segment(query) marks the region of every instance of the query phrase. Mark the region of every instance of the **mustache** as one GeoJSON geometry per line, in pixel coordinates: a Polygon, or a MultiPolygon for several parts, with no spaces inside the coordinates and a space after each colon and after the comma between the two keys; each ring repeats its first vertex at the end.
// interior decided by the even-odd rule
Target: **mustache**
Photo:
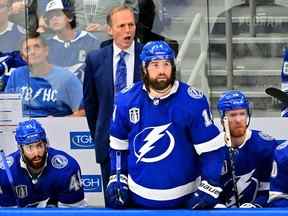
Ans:
{"type": "Polygon", "coordinates": [[[44,156],[36,156],[31,159],[33,161],[41,159],[42,161],[43,157],[44,156]]]}

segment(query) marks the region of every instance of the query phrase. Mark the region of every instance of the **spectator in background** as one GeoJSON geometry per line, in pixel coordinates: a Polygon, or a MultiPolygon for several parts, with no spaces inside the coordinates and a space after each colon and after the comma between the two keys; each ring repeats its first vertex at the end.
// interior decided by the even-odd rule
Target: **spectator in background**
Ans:
{"type": "Polygon", "coordinates": [[[114,7],[121,6],[125,5],[131,7],[134,11],[135,16],[137,17],[139,12],[138,5],[138,0],[99,0],[86,0],[87,21],[88,21],[87,25],[86,30],[90,32],[105,31],[106,31],[106,17],[110,10],[114,7]]]}
{"type": "Polygon", "coordinates": [[[74,5],[70,2],[66,0],[52,0],[47,4],[46,11],[47,22],[49,27],[55,35],[50,39],[48,40],[49,54],[48,61],[53,64],[60,66],[65,67],[75,74],[82,82],[84,77],[84,73],[85,59],[88,52],[95,49],[99,48],[99,41],[91,34],[85,31],[80,31],[76,30],[76,19],[75,14],[74,5]]]}
{"type": "Polygon", "coordinates": [[[9,52],[17,50],[19,50],[20,42],[23,37],[24,39],[24,36],[25,32],[23,28],[13,23],[8,20],[8,13],[10,5],[10,3],[9,5],[10,0],[0,0],[0,51],[3,52],[9,52]]]}
{"type": "MultiPolygon", "coordinates": [[[[32,14],[36,14],[39,23],[39,29],[37,29],[41,32],[45,32],[47,29],[47,25],[44,17],[46,6],[50,0],[33,0],[29,1],[29,6],[26,7],[29,11],[30,15],[32,14]]],[[[11,6],[9,13],[10,18],[16,23],[25,26],[25,3],[24,0],[10,0],[12,1],[11,6]]],[[[85,13],[83,0],[63,0],[67,2],[67,4],[71,4],[75,6],[75,12],[77,19],[77,24],[79,24],[80,28],[81,29],[85,28],[87,22],[85,13]]]]}
{"type": "Polygon", "coordinates": [[[141,63],[139,57],[142,47],[143,46],[134,41],[135,31],[136,28],[133,10],[127,6],[119,6],[112,9],[107,16],[108,31],[112,35],[113,41],[106,46],[100,49],[91,52],[87,55],[85,68],[83,89],[84,95],[84,102],[87,120],[91,135],[96,144],[96,160],[101,166],[104,189],[105,189],[108,182],[110,166],[109,163],[108,151],[109,147],[109,129],[113,110],[114,96],[117,92],[124,88],[141,79],[140,69],[141,67],[141,63]]]}
{"type": "Polygon", "coordinates": [[[82,91],[82,86],[80,80],[69,71],[48,63],[48,47],[46,42],[40,35],[38,32],[31,35],[27,35],[27,39],[22,41],[21,49],[21,53],[24,59],[28,62],[29,66],[20,67],[14,70],[9,79],[5,91],[7,93],[18,93],[22,94],[23,112],[25,116],[37,117],[56,116],[78,115],[79,106],[83,96],[82,91]]]}
{"type": "MultiPolygon", "coordinates": [[[[20,42],[24,36],[25,31],[22,27],[13,23],[8,20],[8,15],[11,4],[10,0],[0,0],[0,51],[1,55],[0,58],[0,62],[4,62],[3,61],[5,57],[4,53],[6,53],[14,51],[19,50],[20,42]]],[[[11,71],[7,68],[4,72],[5,73],[0,75],[0,92],[4,91],[4,89],[6,85],[7,79],[10,75],[11,71]]]]}

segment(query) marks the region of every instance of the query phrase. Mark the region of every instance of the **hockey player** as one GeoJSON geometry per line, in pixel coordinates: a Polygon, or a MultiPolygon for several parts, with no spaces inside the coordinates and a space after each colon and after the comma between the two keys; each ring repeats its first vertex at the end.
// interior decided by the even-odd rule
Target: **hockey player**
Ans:
{"type": "Polygon", "coordinates": [[[33,119],[25,121],[19,123],[16,129],[16,133],[15,137],[19,150],[6,157],[8,167],[3,166],[1,161],[0,172],[0,207],[47,207],[51,202],[57,205],[53,207],[86,207],[86,202],[84,199],[84,191],[80,180],[81,176],[80,168],[76,160],[69,155],[62,151],[49,147],[45,131],[39,122],[33,119]],[[13,181],[9,180],[4,169],[6,168],[10,169],[12,175],[13,181]]]}
{"type": "Polygon", "coordinates": [[[287,167],[288,161],[288,141],[286,141],[278,146],[275,151],[274,159],[273,164],[273,168],[271,174],[271,188],[269,194],[269,207],[288,207],[288,187],[287,183],[288,175],[288,165],[287,167]]]}
{"type": "Polygon", "coordinates": [[[216,204],[218,196],[222,190],[219,186],[220,173],[224,157],[224,138],[212,121],[207,100],[202,92],[175,79],[176,75],[176,70],[174,62],[174,53],[167,43],[162,41],[152,41],[145,45],[140,56],[143,64],[143,81],[137,83],[129,89],[125,89],[116,96],[116,101],[111,129],[110,143],[111,175],[107,188],[108,206],[115,208],[133,207],[159,209],[180,208],[184,207],[192,209],[206,209],[211,208],[216,204]]]}
{"type": "Polygon", "coordinates": [[[26,65],[26,63],[22,58],[19,51],[12,51],[14,52],[2,53],[0,51],[0,92],[4,91],[6,85],[10,75],[11,75],[12,71],[16,69],[18,67],[26,65]]]}
{"type": "Polygon", "coordinates": [[[223,191],[220,196],[220,202],[228,207],[240,207],[247,208],[266,207],[268,198],[270,181],[270,175],[272,167],[273,155],[274,150],[277,144],[274,139],[260,131],[255,130],[251,130],[248,128],[250,120],[251,114],[249,102],[245,95],[242,92],[235,90],[227,91],[220,97],[218,103],[218,108],[227,138],[230,142],[227,143],[224,163],[221,180],[223,185],[223,191]]]}
{"type": "MultiPolygon", "coordinates": [[[[283,59],[281,75],[281,87],[282,91],[286,92],[287,94],[288,90],[288,50],[286,47],[284,50],[283,59]]],[[[282,117],[288,117],[288,104],[286,103],[282,103],[281,114],[282,117]]]]}
{"type": "Polygon", "coordinates": [[[49,51],[49,62],[56,65],[68,68],[72,72],[82,81],[84,77],[84,69],[85,59],[88,52],[95,49],[99,48],[99,40],[94,36],[90,33],[84,31],[80,31],[76,30],[76,23],[75,8],[72,1],[66,0],[52,0],[47,3],[46,10],[46,15],[49,27],[55,35],[48,41],[49,51]]]}

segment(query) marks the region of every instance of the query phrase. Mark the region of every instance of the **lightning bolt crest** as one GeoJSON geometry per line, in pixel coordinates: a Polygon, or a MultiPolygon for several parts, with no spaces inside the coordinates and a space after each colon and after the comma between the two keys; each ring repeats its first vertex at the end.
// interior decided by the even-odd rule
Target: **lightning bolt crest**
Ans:
{"type": "Polygon", "coordinates": [[[144,145],[140,148],[139,152],[140,154],[136,162],[137,164],[143,157],[143,156],[153,149],[156,146],[153,146],[153,145],[166,134],[162,133],[169,127],[171,123],[168,124],[156,127],[154,127],[152,131],[148,134],[144,140],[145,141],[146,141],[144,145]]]}

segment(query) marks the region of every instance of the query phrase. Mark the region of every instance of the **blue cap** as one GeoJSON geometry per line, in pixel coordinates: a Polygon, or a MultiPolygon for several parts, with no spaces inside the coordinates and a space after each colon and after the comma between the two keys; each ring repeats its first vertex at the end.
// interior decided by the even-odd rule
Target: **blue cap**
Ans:
{"type": "Polygon", "coordinates": [[[249,102],[247,98],[241,91],[235,90],[230,90],[225,92],[224,92],[220,98],[219,98],[217,106],[219,112],[222,118],[223,117],[224,117],[226,111],[234,110],[239,109],[246,109],[248,112],[249,115],[249,109],[250,107],[249,102]]]}
{"type": "Polygon", "coordinates": [[[45,131],[39,122],[33,119],[32,119],[30,120],[29,120],[22,122],[19,123],[16,129],[15,139],[16,139],[18,145],[27,145],[41,141],[47,142],[46,135],[45,131]]]}
{"type": "Polygon", "coordinates": [[[145,63],[155,60],[163,60],[161,59],[170,60],[174,60],[175,58],[175,54],[172,48],[164,41],[153,41],[149,42],[144,46],[140,55],[140,57],[141,61],[145,63]]]}

